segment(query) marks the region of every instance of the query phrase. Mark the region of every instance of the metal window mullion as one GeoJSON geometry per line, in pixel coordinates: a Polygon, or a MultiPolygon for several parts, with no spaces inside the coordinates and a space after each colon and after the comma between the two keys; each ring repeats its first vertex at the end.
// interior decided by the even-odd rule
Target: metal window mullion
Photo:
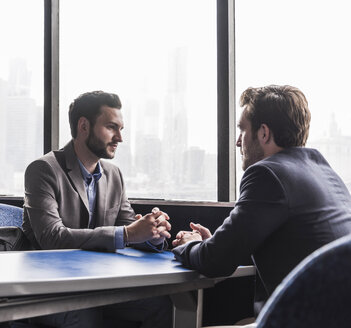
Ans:
{"type": "Polygon", "coordinates": [[[44,153],[46,153],[53,149],[58,149],[59,145],[59,0],[44,0],[44,15],[45,19],[44,26],[44,153]]]}
{"type": "Polygon", "coordinates": [[[52,0],[52,115],[51,119],[52,129],[52,138],[51,143],[52,149],[59,149],[59,0],[52,0]]]}
{"type": "Polygon", "coordinates": [[[228,112],[229,120],[229,182],[229,201],[235,201],[237,196],[236,193],[237,189],[236,186],[237,182],[236,177],[236,91],[235,68],[235,0],[228,0],[228,34],[229,72],[228,70],[229,78],[229,114],[228,112]]]}
{"type": "Polygon", "coordinates": [[[234,4],[233,0],[217,0],[217,63],[218,117],[218,175],[218,201],[223,201],[225,202],[234,201],[235,197],[235,103],[235,88],[234,67],[235,61],[234,50],[234,4]]]}

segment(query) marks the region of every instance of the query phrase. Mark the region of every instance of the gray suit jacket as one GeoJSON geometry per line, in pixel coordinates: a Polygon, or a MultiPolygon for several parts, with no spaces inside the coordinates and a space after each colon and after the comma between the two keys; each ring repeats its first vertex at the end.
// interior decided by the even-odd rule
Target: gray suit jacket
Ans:
{"type": "Polygon", "coordinates": [[[96,211],[95,218],[95,229],[88,229],[89,210],[87,194],[77,158],[73,146],[73,142],[69,142],[63,149],[48,153],[28,166],[25,173],[25,194],[23,230],[34,247],[38,249],[78,248],[92,250],[115,251],[115,226],[127,225],[134,221],[134,212],[126,196],[121,171],[114,165],[105,161],[101,161],[101,166],[103,170],[102,176],[97,185],[96,211]]]}
{"type": "Polygon", "coordinates": [[[345,185],[323,157],[317,150],[297,147],[286,149],[251,166],[245,171],[240,187],[240,197],[230,215],[216,231],[212,237],[202,242],[193,242],[177,247],[173,251],[177,259],[184,263],[187,267],[195,269],[208,276],[222,276],[230,274],[251,255],[255,263],[260,280],[256,286],[256,302],[263,302],[267,299],[282,280],[298,263],[315,250],[328,243],[351,232],[351,199],[350,194],[345,185]]]}

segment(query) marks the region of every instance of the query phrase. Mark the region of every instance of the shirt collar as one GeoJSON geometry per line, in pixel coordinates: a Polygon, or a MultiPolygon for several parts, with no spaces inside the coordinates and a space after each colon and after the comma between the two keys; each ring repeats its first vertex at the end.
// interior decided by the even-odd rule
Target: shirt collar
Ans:
{"type": "Polygon", "coordinates": [[[78,158],[78,162],[81,170],[82,175],[84,180],[89,183],[93,177],[96,183],[100,178],[101,178],[103,170],[100,164],[100,162],[98,162],[94,171],[92,175],[88,170],[87,172],[87,170],[79,159],[78,158]]]}

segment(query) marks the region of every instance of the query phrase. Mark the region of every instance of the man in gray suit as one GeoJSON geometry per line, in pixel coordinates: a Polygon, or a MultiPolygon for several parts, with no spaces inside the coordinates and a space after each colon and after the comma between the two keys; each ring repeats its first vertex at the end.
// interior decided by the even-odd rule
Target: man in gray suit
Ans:
{"type": "MultiPolygon", "coordinates": [[[[121,103],[117,95],[99,91],[84,93],[70,104],[69,117],[72,139],[63,149],[51,152],[30,164],[25,173],[25,194],[23,230],[35,249],[79,248],[89,250],[114,251],[129,245],[153,251],[162,251],[166,238],[170,237],[170,226],[168,215],[156,208],[150,213],[143,216],[135,214],[127,198],[121,172],[116,166],[100,159],[112,159],[115,155],[118,143],[122,142],[122,131],[124,124],[121,109],[121,103]]],[[[60,327],[102,327],[102,317],[113,314],[124,319],[142,322],[142,327],[171,327],[171,304],[169,298],[163,297],[111,306],[100,309],[92,309],[42,317],[33,321],[60,327]]]]}
{"type": "Polygon", "coordinates": [[[251,255],[257,270],[255,305],[256,313],[286,275],[303,259],[315,250],[328,243],[351,232],[351,197],[344,183],[318,151],[304,147],[308,136],[310,121],[310,114],[306,98],[299,89],[289,86],[268,86],[260,88],[249,88],[241,95],[241,105],[244,109],[239,122],[240,134],[237,141],[242,156],[244,173],[240,186],[240,196],[229,216],[213,235],[204,227],[198,224],[191,223],[191,231],[180,231],[173,242],[175,257],[187,267],[195,269],[208,276],[224,276],[230,274],[251,255]]]}

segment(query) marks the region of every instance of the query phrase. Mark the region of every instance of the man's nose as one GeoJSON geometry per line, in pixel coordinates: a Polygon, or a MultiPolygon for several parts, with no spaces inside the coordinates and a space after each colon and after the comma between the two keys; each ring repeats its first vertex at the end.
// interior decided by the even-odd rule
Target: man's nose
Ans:
{"type": "Polygon", "coordinates": [[[236,142],[236,146],[239,147],[241,147],[242,141],[242,135],[240,134],[236,142]]]}
{"type": "Polygon", "coordinates": [[[123,142],[123,139],[122,134],[120,130],[118,130],[115,135],[114,137],[114,141],[115,140],[118,142],[123,142]]]}

